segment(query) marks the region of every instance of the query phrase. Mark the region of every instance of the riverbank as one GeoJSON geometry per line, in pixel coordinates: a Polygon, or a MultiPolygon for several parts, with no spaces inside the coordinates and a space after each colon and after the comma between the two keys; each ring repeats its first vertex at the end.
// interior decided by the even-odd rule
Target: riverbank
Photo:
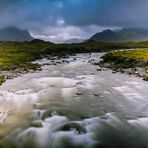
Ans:
{"type": "MultiPolygon", "coordinates": [[[[33,61],[44,58],[52,58],[53,56],[57,56],[57,60],[58,59],[79,53],[83,53],[102,52],[106,52],[114,50],[124,49],[139,48],[144,48],[148,47],[148,42],[138,42],[118,43],[107,43],[91,41],[77,44],[54,44],[49,42],[45,42],[45,41],[34,39],[36,40],[34,40],[30,42],[0,42],[0,84],[2,84],[6,79],[10,79],[29,72],[33,72],[36,70],[40,70],[41,66],[37,63],[33,63],[33,61]]],[[[55,65],[54,61],[53,59],[53,62],[55,65]]]]}
{"type": "Polygon", "coordinates": [[[148,81],[148,49],[139,49],[135,50],[131,50],[115,51],[114,51],[106,53],[102,58],[103,59],[100,63],[101,66],[112,69],[114,74],[115,73],[117,72],[126,73],[132,75],[139,76],[137,77],[141,77],[145,80],[148,81]]]}

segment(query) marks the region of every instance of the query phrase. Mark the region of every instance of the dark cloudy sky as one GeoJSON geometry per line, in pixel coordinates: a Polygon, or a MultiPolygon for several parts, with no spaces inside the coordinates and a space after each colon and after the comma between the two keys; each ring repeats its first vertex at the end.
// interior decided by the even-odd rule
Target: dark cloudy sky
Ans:
{"type": "Polygon", "coordinates": [[[96,32],[100,31],[107,28],[111,28],[132,27],[148,27],[148,0],[0,0],[0,28],[8,26],[16,26],[23,29],[28,29],[34,37],[39,37],[47,40],[54,41],[59,42],[57,41],[73,38],[87,38],[96,32]]]}

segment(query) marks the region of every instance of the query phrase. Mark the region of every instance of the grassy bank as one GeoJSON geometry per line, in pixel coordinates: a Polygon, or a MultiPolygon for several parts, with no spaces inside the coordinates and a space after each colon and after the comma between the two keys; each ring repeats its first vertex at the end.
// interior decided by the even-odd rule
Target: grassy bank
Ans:
{"type": "Polygon", "coordinates": [[[103,61],[101,63],[109,68],[113,69],[114,71],[118,71],[123,72],[127,71],[128,68],[130,70],[128,71],[130,74],[134,74],[140,76],[141,76],[145,79],[143,80],[148,80],[148,49],[136,49],[138,50],[134,50],[116,51],[109,52],[101,58],[103,58],[103,61]]]}
{"type": "Polygon", "coordinates": [[[38,40],[35,40],[31,42],[0,42],[0,75],[2,80],[0,84],[5,81],[5,72],[17,73],[23,71],[28,71],[31,69],[35,70],[41,67],[37,64],[30,63],[33,61],[41,58],[44,56],[49,56],[56,55],[61,56],[78,53],[82,53],[99,52],[115,50],[120,49],[140,48],[143,48],[148,47],[148,42],[142,42],[114,43],[107,43],[90,41],[85,43],[75,44],[53,44],[46,42],[38,40]]]}

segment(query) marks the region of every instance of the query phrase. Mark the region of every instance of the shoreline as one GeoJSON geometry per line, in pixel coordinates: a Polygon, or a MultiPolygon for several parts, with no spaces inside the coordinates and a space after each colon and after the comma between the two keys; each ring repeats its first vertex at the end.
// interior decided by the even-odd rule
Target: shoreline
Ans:
{"type": "MultiPolygon", "coordinates": [[[[106,53],[105,55],[101,57],[102,59],[103,60],[98,63],[97,64],[102,68],[107,68],[112,70],[112,73],[118,73],[116,72],[124,73],[129,75],[133,75],[133,76],[142,78],[143,80],[148,81],[148,61],[144,59],[139,59],[140,55],[137,54],[137,58],[133,58],[132,55],[133,54],[135,54],[135,50],[130,51],[126,51],[122,50],[124,51],[115,51],[106,53]],[[128,57],[129,52],[131,55],[128,57]]],[[[140,49],[139,51],[141,52],[140,49]]]]}
{"type": "Polygon", "coordinates": [[[1,71],[0,74],[0,85],[1,85],[5,82],[10,79],[16,78],[25,75],[23,74],[34,73],[38,71],[41,71],[43,66],[48,65],[56,65],[66,63],[67,63],[69,62],[65,59],[69,57],[69,55],[66,56],[68,57],[58,56],[48,56],[48,57],[46,56],[36,60],[32,62],[31,61],[32,67],[30,68],[29,66],[28,70],[26,67],[25,69],[21,67],[19,67],[19,68],[12,71],[6,70],[8,71],[1,71]],[[40,63],[40,61],[44,60],[42,59],[46,59],[47,62],[47,60],[49,61],[50,59],[50,63],[40,63]]]}

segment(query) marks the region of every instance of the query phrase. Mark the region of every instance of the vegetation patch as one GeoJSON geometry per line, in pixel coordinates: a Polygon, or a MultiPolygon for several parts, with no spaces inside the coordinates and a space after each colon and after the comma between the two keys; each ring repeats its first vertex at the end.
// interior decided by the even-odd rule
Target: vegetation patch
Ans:
{"type": "Polygon", "coordinates": [[[135,50],[131,50],[115,51],[109,52],[101,58],[104,60],[100,62],[103,65],[107,65],[107,66],[115,71],[125,72],[126,71],[127,73],[127,69],[129,70],[128,73],[131,74],[135,74],[135,75],[144,77],[145,78],[143,79],[148,81],[148,74],[147,76],[148,70],[148,49],[139,49],[135,50]]]}
{"type": "Polygon", "coordinates": [[[5,76],[0,76],[0,85],[6,81],[4,77],[5,76]]]}

